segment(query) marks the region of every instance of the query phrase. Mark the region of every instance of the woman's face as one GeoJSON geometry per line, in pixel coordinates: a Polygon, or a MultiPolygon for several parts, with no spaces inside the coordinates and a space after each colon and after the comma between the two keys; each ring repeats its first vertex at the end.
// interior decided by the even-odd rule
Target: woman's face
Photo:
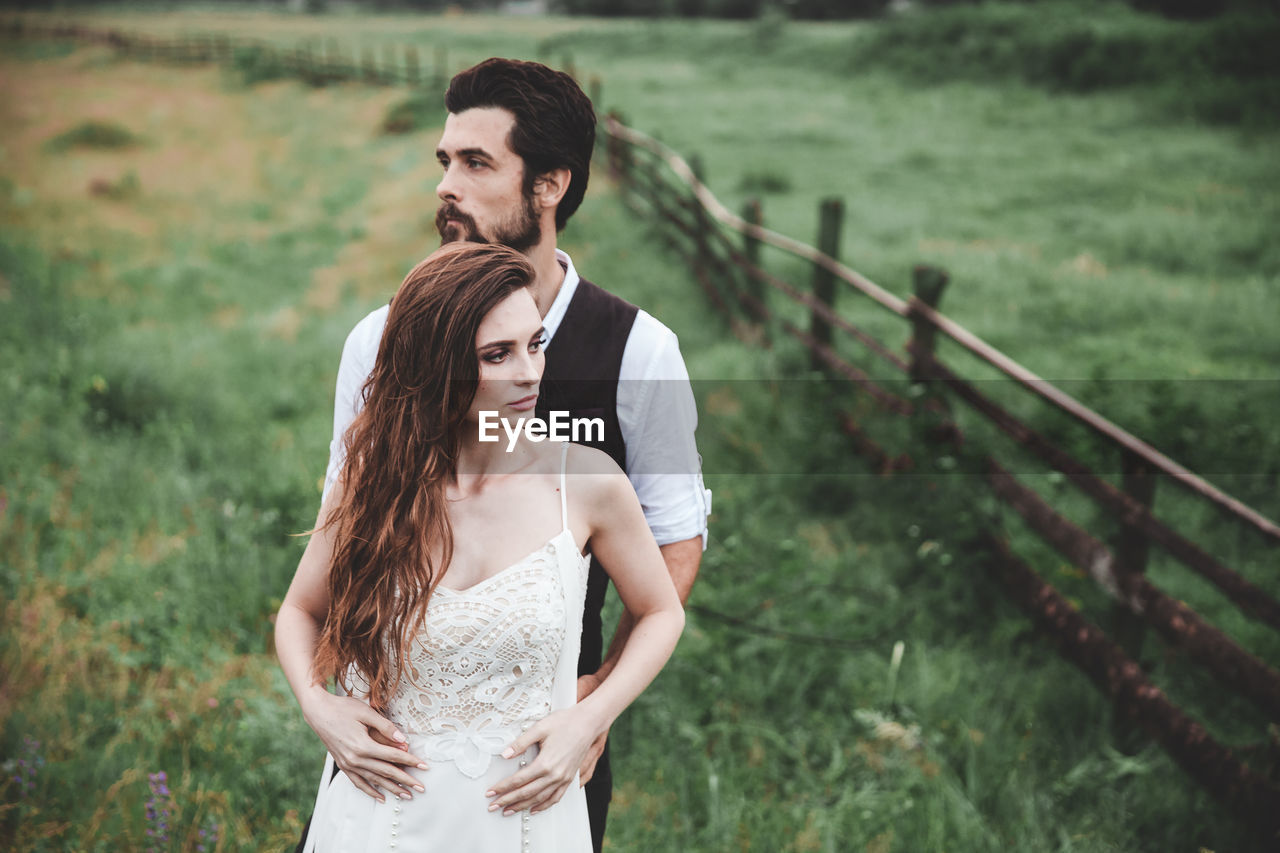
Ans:
{"type": "Polygon", "coordinates": [[[528,287],[522,287],[497,304],[483,319],[477,331],[475,351],[479,366],[479,380],[475,396],[468,414],[468,421],[479,423],[479,412],[492,411],[514,423],[518,418],[531,416],[535,406],[544,365],[543,345],[545,335],[541,317],[528,287]]]}

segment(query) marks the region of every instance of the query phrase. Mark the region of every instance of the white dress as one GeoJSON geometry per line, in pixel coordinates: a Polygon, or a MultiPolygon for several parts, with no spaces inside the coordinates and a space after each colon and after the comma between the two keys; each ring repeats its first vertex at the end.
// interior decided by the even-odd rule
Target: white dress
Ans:
{"type": "Polygon", "coordinates": [[[410,752],[424,759],[431,769],[404,768],[427,790],[406,801],[389,796],[381,804],[355,787],[343,772],[332,777],[332,758],[328,758],[307,841],[306,853],[592,853],[585,796],[576,778],[558,804],[536,814],[489,812],[486,791],[536,757],[537,747],[506,760],[499,754],[532,723],[575,702],[582,613],[588,565],[568,527],[563,452],[560,487],[563,528],[543,546],[507,568],[463,591],[438,586],[429,601],[423,629],[413,641],[404,676],[387,714],[406,735],[410,752]]]}

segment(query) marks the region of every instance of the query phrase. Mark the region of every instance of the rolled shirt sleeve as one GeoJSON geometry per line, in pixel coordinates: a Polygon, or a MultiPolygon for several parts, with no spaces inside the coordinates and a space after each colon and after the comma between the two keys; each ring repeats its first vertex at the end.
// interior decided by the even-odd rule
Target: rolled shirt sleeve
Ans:
{"type": "Polygon", "coordinates": [[[626,448],[626,471],[641,504],[648,525],[660,546],[701,536],[704,549],[707,543],[707,518],[710,511],[711,493],[703,485],[695,437],[697,416],[695,400],[676,335],[646,312],[640,309],[623,352],[617,400],[619,422],[626,448]]]}

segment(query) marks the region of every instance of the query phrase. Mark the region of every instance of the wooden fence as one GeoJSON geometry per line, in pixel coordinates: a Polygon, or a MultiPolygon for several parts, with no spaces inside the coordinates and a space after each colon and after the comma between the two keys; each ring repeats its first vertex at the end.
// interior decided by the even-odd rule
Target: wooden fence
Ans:
{"type": "MultiPolygon", "coordinates": [[[[1260,535],[1268,549],[1280,543],[1280,526],[1209,483],[1011,359],[938,311],[948,274],[924,265],[913,272],[913,296],[905,302],[836,260],[842,205],[837,198],[821,203],[818,249],[763,228],[759,202],[748,202],[740,216],[725,208],[701,181],[697,162],[688,163],[668,147],[610,115],[603,122],[607,162],[630,205],[660,222],[664,238],[685,256],[706,296],[737,325],[756,324],[780,329],[808,350],[815,368],[847,380],[886,411],[905,416],[928,408],[941,427],[932,431],[936,440],[958,445],[965,437],[948,414],[953,400],[967,405],[1121,522],[1122,532],[1109,544],[1073,523],[1037,493],[1021,484],[993,455],[985,455],[984,480],[994,496],[1017,513],[1029,529],[1098,582],[1134,626],[1150,625],[1171,645],[1208,669],[1225,687],[1253,702],[1269,719],[1280,721],[1280,673],[1155,585],[1144,574],[1149,548],[1155,545],[1215,585],[1250,618],[1280,629],[1280,602],[1153,514],[1157,478],[1169,481],[1260,535]],[[938,357],[934,343],[941,334],[1007,376],[1028,393],[1093,431],[1118,453],[1123,478],[1119,487],[1102,478],[967,381],[938,357]],[[834,310],[838,291],[851,290],[910,325],[906,353],[901,356],[834,310]],[[837,353],[837,333],[929,392],[910,398],[898,394],[837,353]],[[805,260],[812,268],[812,283],[803,287],[767,271],[758,260],[763,243],[805,260]],[[779,299],[808,313],[807,329],[784,317],[774,307],[779,299]]],[[[989,531],[981,539],[993,557],[990,570],[1012,599],[1111,700],[1119,713],[1139,723],[1188,773],[1269,840],[1280,841],[1280,788],[1234,755],[1152,683],[1124,646],[1089,622],[1081,612],[1012,550],[1005,538],[989,531]]],[[[847,415],[841,425],[876,468],[887,475],[904,466],[847,415]]]]}
{"type": "MultiPolygon", "coordinates": [[[[921,266],[913,272],[913,297],[904,301],[838,261],[842,203],[834,198],[822,202],[818,249],[763,227],[760,204],[749,201],[740,216],[726,209],[701,181],[698,166],[610,114],[600,125],[608,164],[629,203],[655,218],[668,242],[688,258],[697,281],[713,305],[735,323],[780,329],[808,350],[815,368],[848,380],[886,412],[907,416],[926,409],[940,420],[936,440],[959,445],[965,437],[948,416],[950,399],[967,405],[1122,523],[1122,533],[1108,544],[1070,521],[1038,494],[1020,483],[993,455],[986,456],[984,479],[995,498],[1012,508],[1037,535],[1097,582],[1136,626],[1149,625],[1188,657],[1204,665],[1225,687],[1253,702],[1269,719],[1280,721],[1280,673],[1154,585],[1144,574],[1148,550],[1155,545],[1215,585],[1250,618],[1280,630],[1280,602],[1157,517],[1153,511],[1156,483],[1161,477],[1220,510],[1225,517],[1258,533],[1269,548],[1280,544],[1280,526],[1209,483],[995,349],[937,310],[948,279],[944,270],[921,266]],[[934,343],[940,333],[1016,382],[1024,391],[1092,430],[1119,453],[1122,478],[1117,488],[991,399],[938,358],[934,343]],[[905,354],[897,353],[834,310],[838,292],[850,289],[911,326],[905,354]],[[837,353],[837,332],[930,393],[910,398],[894,392],[837,353]],[[813,282],[806,288],[771,273],[760,264],[760,246],[768,244],[811,265],[813,282]],[[770,305],[777,298],[808,311],[807,329],[777,315],[770,305]]],[[[1121,643],[1106,635],[1013,551],[1005,539],[989,532],[983,539],[993,557],[990,570],[1012,599],[1112,701],[1119,712],[1142,725],[1192,777],[1271,841],[1280,842],[1280,788],[1238,758],[1154,686],[1121,643]]],[[[0,23],[0,36],[47,38],[105,44],[136,59],[180,63],[220,62],[266,76],[293,76],[318,86],[341,81],[445,88],[448,55],[436,49],[429,69],[413,45],[352,51],[331,40],[286,48],[260,40],[217,35],[186,35],[167,39],[71,24],[47,25],[16,19],[0,23]]],[[[858,451],[885,475],[905,466],[846,415],[840,421],[858,451]]],[[[600,104],[599,82],[590,85],[592,101],[600,104]]]]}
{"type": "Polygon", "coordinates": [[[410,44],[350,47],[334,39],[301,40],[290,46],[262,39],[222,34],[188,33],[172,36],[159,36],[92,27],[77,23],[48,23],[16,18],[0,23],[0,36],[15,38],[38,38],[107,46],[134,60],[175,64],[220,63],[236,67],[254,78],[293,77],[318,86],[344,82],[358,82],[373,85],[425,87],[443,92],[450,77],[447,49],[435,48],[429,62],[421,54],[418,46],[410,44]]]}

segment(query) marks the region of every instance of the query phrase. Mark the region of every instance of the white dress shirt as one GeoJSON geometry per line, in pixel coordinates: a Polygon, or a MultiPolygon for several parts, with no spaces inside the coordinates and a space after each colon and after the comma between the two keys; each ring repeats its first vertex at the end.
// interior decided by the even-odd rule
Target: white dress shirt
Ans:
{"type": "MultiPolygon", "coordinates": [[[[701,536],[705,549],[712,494],[703,485],[694,434],[697,423],[696,406],[676,335],[645,311],[639,310],[623,351],[617,395],[617,415],[626,451],[626,470],[656,541],[661,545],[701,536]]],[[[334,427],[324,488],[326,496],[338,476],[344,459],[343,436],[364,402],[360,392],[374,365],[389,306],[381,306],[355,325],[344,345],[336,385],[334,427]]],[[[568,255],[558,249],[556,255],[565,273],[561,288],[543,320],[549,348],[581,279],[568,255]]]]}

